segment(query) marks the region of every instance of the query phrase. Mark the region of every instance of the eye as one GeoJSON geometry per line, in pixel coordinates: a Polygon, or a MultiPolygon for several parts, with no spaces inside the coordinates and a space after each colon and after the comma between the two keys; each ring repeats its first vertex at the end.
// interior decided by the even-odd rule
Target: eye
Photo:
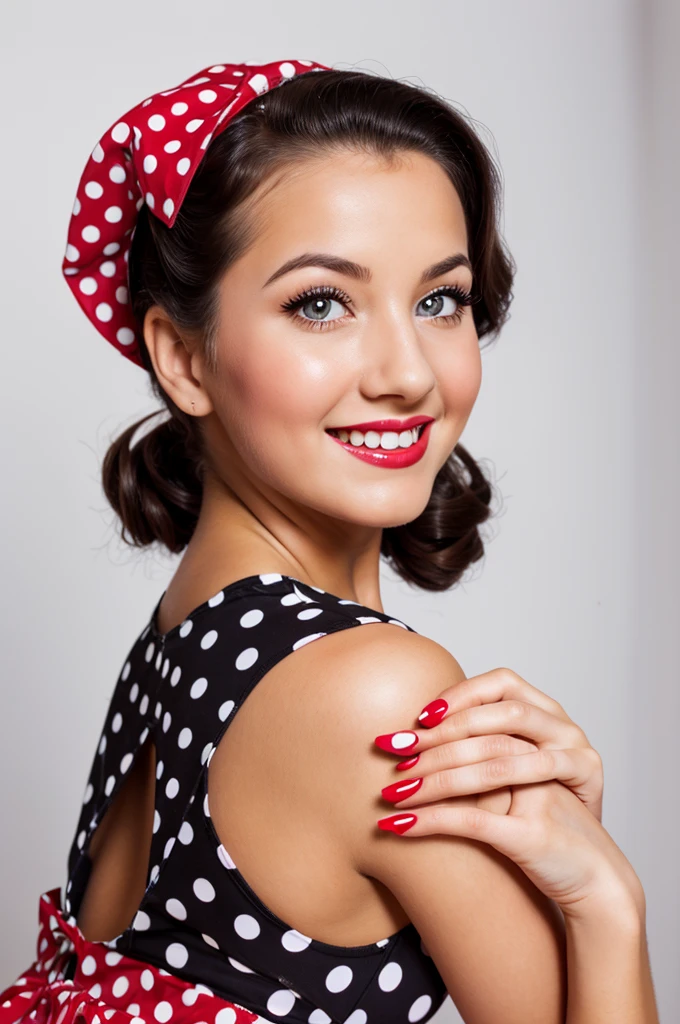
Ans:
{"type": "Polygon", "coordinates": [[[281,309],[294,319],[301,321],[304,327],[318,330],[328,327],[342,317],[328,318],[327,314],[333,305],[351,305],[351,299],[346,293],[333,286],[319,286],[305,290],[281,305],[281,309]],[[307,315],[301,316],[297,310],[302,310],[307,315]]]}
{"type": "Polygon", "coordinates": [[[456,285],[445,285],[436,289],[419,301],[418,306],[426,305],[428,314],[434,311],[434,316],[426,316],[426,318],[449,323],[459,323],[464,315],[465,307],[471,305],[473,300],[471,293],[456,285]],[[449,308],[452,303],[455,308],[441,315],[442,309],[448,304],[443,300],[448,300],[449,308]]]}

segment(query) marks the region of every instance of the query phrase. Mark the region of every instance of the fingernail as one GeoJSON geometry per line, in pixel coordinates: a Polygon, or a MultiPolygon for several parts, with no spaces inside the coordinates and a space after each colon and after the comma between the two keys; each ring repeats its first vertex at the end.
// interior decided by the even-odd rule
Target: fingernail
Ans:
{"type": "Polygon", "coordinates": [[[419,723],[426,728],[430,728],[436,725],[441,721],[449,707],[448,703],[443,698],[437,698],[425,706],[418,718],[419,723]]]}
{"type": "Polygon", "coordinates": [[[397,753],[414,746],[418,741],[418,735],[409,731],[401,731],[390,734],[382,734],[376,737],[374,741],[381,749],[397,753]]]}
{"type": "Polygon", "coordinates": [[[420,754],[415,754],[413,757],[397,763],[395,767],[399,770],[407,770],[415,766],[419,759],[420,754]]]}
{"type": "Polygon", "coordinates": [[[381,790],[382,795],[387,801],[396,802],[402,800],[416,792],[422,786],[423,778],[405,779],[389,785],[381,790]]]}
{"type": "Polygon", "coordinates": [[[417,820],[417,816],[413,814],[397,814],[378,820],[377,824],[382,830],[394,832],[401,835],[411,827],[417,820]]]}

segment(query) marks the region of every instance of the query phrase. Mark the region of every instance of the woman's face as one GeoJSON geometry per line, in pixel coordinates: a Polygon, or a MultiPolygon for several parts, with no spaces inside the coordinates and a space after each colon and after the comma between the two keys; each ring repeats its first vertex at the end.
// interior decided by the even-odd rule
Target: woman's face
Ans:
{"type": "Polygon", "coordinates": [[[225,275],[221,285],[216,375],[201,379],[215,413],[203,419],[213,463],[220,477],[240,496],[253,490],[290,511],[292,503],[334,519],[375,528],[401,525],[417,517],[427,505],[436,475],[462,434],[481,385],[481,358],[471,310],[449,293],[426,298],[434,289],[472,289],[464,212],[454,187],[435,161],[418,153],[405,153],[391,166],[374,156],[353,152],[305,160],[255,197],[256,241],[225,275]],[[397,430],[353,433],[345,444],[328,431],[387,419],[398,421],[397,430]],[[433,420],[420,443],[407,455],[404,421],[422,417],[433,420]],[[427,271],[444,260],[462,263],[423,281],[427,271]],[[282,272],[285,264],[311,254],[309,265],[282,272]],[[317,291],[291,306],[307,288],[317,291]],[[335,269],[321,265],[323,259],[335,261],[335,269]],[[355,450],[350,442],[368,440],[355,450]]]}

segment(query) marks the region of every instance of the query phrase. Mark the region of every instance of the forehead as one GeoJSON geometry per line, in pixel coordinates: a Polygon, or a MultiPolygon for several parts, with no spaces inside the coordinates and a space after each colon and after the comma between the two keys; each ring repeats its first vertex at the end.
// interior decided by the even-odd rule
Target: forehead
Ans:
{"type": "Polygon", "coordinates": [[[389,159],[372,153],[342,150],[300,160],[279,170],[252,195],[250,205],[256,228],[255,249],[296,248],[298,244],[319,245],[330,240],[337,246],[397,245],[401,248],[416,245],[432,248],[447,243],[467,252],[467,237],[464,209],[452,181],[438,162],[421,152],[401,151],[389,159]]]}

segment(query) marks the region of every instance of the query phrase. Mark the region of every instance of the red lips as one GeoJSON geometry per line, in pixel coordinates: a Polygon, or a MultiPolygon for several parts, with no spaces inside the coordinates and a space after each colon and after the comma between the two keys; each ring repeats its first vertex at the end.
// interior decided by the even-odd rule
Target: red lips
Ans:
{"type": "Polygon", "coordinates": [[[351,431],[355,429],[364,432],[369,430],[382,431],[395,431],[399,432],[419,425],[423,423],[433,422],[434,417],[421,415],[419,416],[413,416],[402,421],[395,419],[384,419],[373,421],[327,428],[326,429],[351,431]]]}

